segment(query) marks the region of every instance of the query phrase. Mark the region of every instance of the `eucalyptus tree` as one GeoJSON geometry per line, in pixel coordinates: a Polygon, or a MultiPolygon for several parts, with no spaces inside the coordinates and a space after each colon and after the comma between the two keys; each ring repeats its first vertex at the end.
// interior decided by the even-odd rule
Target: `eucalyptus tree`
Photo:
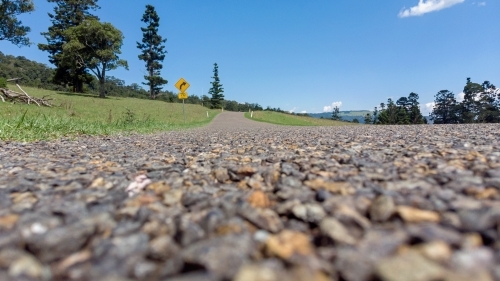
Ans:
{"type": "Polygon", "coordinates": [[[128,69],[127,61],[120,59],[118,55],[121,54],[121,47],[123,43],[123,33],[109,23],[102,23],[95,19],[87,19],[78,26],[67,29],[63,34],[69,41],[62,46],[62,51],[61,56],[63,60],[70,59],[75,59],[76,64],[81,68],[88,69],[99,79],[99,96],[103,98],[105,97],[106,72],[121,67],[128,69]]]}

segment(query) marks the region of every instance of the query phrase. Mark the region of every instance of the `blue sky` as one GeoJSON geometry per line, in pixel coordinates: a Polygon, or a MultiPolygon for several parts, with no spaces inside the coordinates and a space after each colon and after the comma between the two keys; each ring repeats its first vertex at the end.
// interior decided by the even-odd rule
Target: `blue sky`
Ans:
{"type": "MultiPolygon", "coordinates": [[[[167,39],[166,46],[167,51],[162,74],[169,82],[164,89],[175,91],[174,83],[183,76],[191,85],[187,93],[199,95],[208,93],[214,62],[218,63],[220,77],[226,99],[248,102],[299,112],[322,112],[330,109],[332,105],[340,105],[341,110],[371,109],[391,97],[395,99],[413,92],[419,93],[423,112],[429,111],[425,105],[434,100],[434,95],[440,90],[447,89],[459,95],[468,76],[475,82],[490,81],[500,87],[500,0],[475,1],[467,0],[403,0],[381,1],[351,0],[318,0],[314,1],[296,0],[216,0],[212,1],[190,0],[113,1],[99,0],[100,9],[96,13],[102,21],[110,22],[125,34],[122,57],[128,61],[130,70],[119,69],[108,73],[129,83],[142,83],[145,70],[144,63],[137,58],[136,42],[142,39],[140,28],[143,24],[140,20],[147,4],[154,5],[160,17],[160,34],[167,39]]],[[[35,43],[46,42],[39,32],[46,31],[50,23],[47,13],[53,10],[53,5],[43,0],[35,0],[36,12],[21,16],[23,23],[31,27],[30,39],[35,43]]],[[[20,55],[49,65],[47,54],[35,46],[19,48],[3,40],[0,44],[0,49],[4,54],[20,55]]]]}

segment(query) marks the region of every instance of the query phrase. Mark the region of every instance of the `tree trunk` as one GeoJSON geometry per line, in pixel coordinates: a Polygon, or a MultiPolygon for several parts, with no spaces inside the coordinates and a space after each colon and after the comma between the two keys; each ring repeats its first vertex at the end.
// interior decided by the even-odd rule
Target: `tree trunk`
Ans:
{"type": "MultiPolygon", "coordinates": [[[[150,85],[150,91],[149,89],[150,95],[150,99],[155,99],[154,92],[153,93],[154,86],[152,82],[152,78],[149,82],[150,83],[149,87],[150,85]]],[[[151,67],[149,73],[151,79],[153,76],[153,70],[151,67]]]]}
{"type": "Polygon", "coordinates": [[[103,66],[102,73],[101,72],[101,77],[99,77],[100,86],[99,97],[101,98],[105,98],[106,94],[105,96],[105,67],[107,66],[103,66]]]}
{"type": "Polygon", "coordinates": [[[76,80],[76,92],[79,93],[83,93],[83,81],[77,77],[76,80]]]}
{"type": "Polygon", "coordinates": [[[99,80],[100,85],[99,96],[101,98],[105,98],[105,79],[104,77],[100,77],[99,80]]]}

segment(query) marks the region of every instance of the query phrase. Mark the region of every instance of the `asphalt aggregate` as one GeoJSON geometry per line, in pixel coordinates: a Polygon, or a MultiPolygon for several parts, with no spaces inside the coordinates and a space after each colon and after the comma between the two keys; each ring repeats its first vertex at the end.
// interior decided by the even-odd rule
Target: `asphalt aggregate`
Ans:
{"type": "Polygon", "coordinates": [[[442,125],[306,127],[278,126],[245,119],[242,113],[224,112],[205,128],[146,135],[97,136],[29,143],[0,141],[0,280],[170,280],[305,281],[340,280],[353,281],[500,280],[500,124],[442,125]]]}

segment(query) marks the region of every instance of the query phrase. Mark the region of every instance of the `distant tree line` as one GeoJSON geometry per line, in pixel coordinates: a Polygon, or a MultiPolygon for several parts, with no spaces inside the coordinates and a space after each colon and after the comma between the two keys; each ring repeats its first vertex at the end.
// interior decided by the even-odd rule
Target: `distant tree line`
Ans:
{"type": "Polygon", "coordinates": [[[59,91],[63,91],[65,87],[52,83],[52,80],[55,73],[54,69],[48,67],[44,64],[32,61],[22,56],[5,55],[0,50],[0,77],[7,78],[20,78],[22,79],[18,82],[23,85],[59,91]]]}
{"type": "Polygon", "coordinates": [[[479,123],[500,123],[500,90],[488,81],[484,81],[482,84],[471,82],[471,78],[467,78],[466,84],[463,90],[463,100],[460,102],[457,101],[454,94],[447,90],[440,90],[435,96],[434,107],[431,114],[431,118],[435,124],[479,123]]]}
{"type": "Polygon", "coordinates": [[[390,98],[388,99],[387,104],[381,103],[379,108],[375,107],[372,114],[367,113],[364,119],[366,124],[400,125],[419,124],[427,124],[427,119],[422,115],[418,101],[419,97],[417,93],[412,92],[406,97],[401,97],[395,102],[390,98]]]}

